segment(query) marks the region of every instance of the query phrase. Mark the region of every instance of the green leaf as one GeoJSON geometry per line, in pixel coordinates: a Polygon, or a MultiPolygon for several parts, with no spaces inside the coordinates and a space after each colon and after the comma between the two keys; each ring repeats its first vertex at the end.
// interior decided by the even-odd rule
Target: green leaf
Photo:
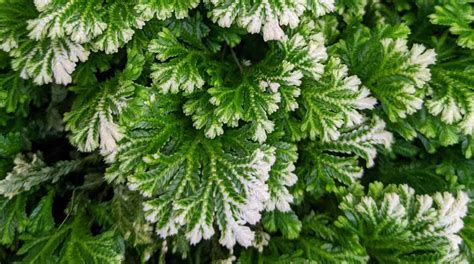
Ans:
{"type": "Polygon", "coordinates": [[[106,232],[93,237],[86,233],[78,227],[73,227],[71,230],[70,236],[66,241],[61,251],[60,259],[60,263],[68,264],[83,263],[122,263],[124,257],[123,254],[123,245],[120,239],[119,239],[111,232],[106,232]]]}
{"type": "Polygon", "coordinates": [[[136,8],[138,13],[144,13],[144,15],[148,20],[156,16],[158,19],[162,20],[166,19],[170,17],[174,14],[178,20],[188,16],[188,11],[193,8],[197,7],[200,2],[199,0],[139,0],[136,8]]]}
{"type": "Polygon", "coordinates": [[[204,80],[202,70],[202,63],[206,61],[206,51],[191,49],[181,44],[178,40],[166,27],[162,32],[158,34],[158,38],[151,41],[149,47],[149,52],[157,53],[157,58],[163,63],[154,64],[152,67],[152,72],[151,77],[154,82],[154,86],[166,93],[166,92],[177,93],[181,90],[191,94],[196,89],[200,89],[204,84],[204,80]]]}
{"type": "MultiPolygon", "coordinates": [[[[249,256],[253,251],[248,250],[243,252],[240,256],[239,260],[243,263],[254,263],[250,260],[258,258],[261,263],[353,263],[367,263],[368,257],[363,247],[359,244],[355,238],[350,236],[350,234],[342,232],[331,223],[329,217],[311,212],[304,220],[302,224],[302,229],[298,238],[290,240],[286,238],[276,235],[272,236],[268,246],[257,256],[249,256]]],[[[284,231],[287,227],[282,227],[284,231]]],[[[301,222],[299,224],[301,228],[301,222]]]]}
{"type": "Polygon", "coordinates": [[[370,256],[379,261],[386,263],[403,262],[410,263],[429,262],[456,263],[463,261],[459,251],[460,238],[457,234],[462,227],[462,218],[466,215],[468,199],[466,193],[460,193],[456,196],[449,193],[437,193],[432,196],[424,195],[416,195],[414,190],[406,185],[397,186],[391,185],[384,187],[380,182],[370,183],[367,196],[360,197],[350,194],[345,197],[339,207],[345,215],[339,217],[336,223],[337,226],[358,235],[363,246],[367,248],[370,256]]]}
{"type": "Polygon", "coordinates": [[[102,19],[107,26],[106,27],[102,34],[93,40],[92,47],[94,51],[103,51],[107,54],[117,53],[118,49],[131,40],[135,32],[135,28],[142,28],[145,24],[145,18],[135,9],[136,5],[135,1],[112,1],[104,7],[104,14],[102,15],[102,19]]]}
{"type": "Polygon", "coordinates": [[[68,1],[60,0],[58,1],[51,1],[46,5],[41,7],[39,16],[28,21],[29,37],[35,40],[40,40],[46,38],[51,38],[51,39],[68,37],[72,41],[79,44],[86,43],[103,33],[107,26],[102,17],[104,10],[104,6],[99,2],[91,0],[78,0],[68,1]]]}
{"type": "Polygon", "coordinates": [[[53,205],[54,191],[49,191],[47,195],[46,195],[40,200],[38,204],[31,213],[28,218],[27,231],[33,234],[37,234],[50,231],[55,227],[55,222],[53,216],[53,205]]]}
{"type": "Polygon", "coordinates": [[[269,211],[277,210],[283,212],[287,212],[291,210],[290,205],[293,201],[293,197],[290,193],[289,188],[297,182],[298,178],[294,173],[295,168],[295,164],[298,158],[298,154],[296,145],[283,142],[278,142],[272,145],[277,149],[275,150],[276,159],[274,164],[271,169],[267,183],[268,185],[270,197],[266,205],[266,209],[269,211]]]}
{"type": "Polygon", "coordinates": [[[472,67],[473,60],[469,59],[463,59],[450,61],[440,64],[433,68],[432,73],[432,81],[428,84],[433,91],[431,98],[426,102],[426,106],[433,116],[439,116],[444,123],[458,127],[465,135],[474,135],[474,67],[472,67]]]}
{"type": "Polygon", "coordinates": [[[264,225],[265,229],[272,233],[277,232],[275,231],[280,231],[285,238],[290,239],[294,239],[298,238],[301,231],[302,225],[301,221],[298,218],[293,212],[288,213],[284,213],[276,211],[274,212],[266,213],[262,221],[263,225],[264,225]]]}
{"type": "Polygon", "coordinates": [[[22,237],[25,242],[18,251],[18,255],[25,255],[21,263],[108,263],[122,263],[124,256],[124,243],[111,232],[105,232],[95,236],[90,235],[89,229],[87,224],[88,219],[78,214],[71,223],[62,226],[40,235],[26,235],[22,237]]]}
{"type": "Polygon", "coordinates": [[[27,25],[27,21],[32,18],[36,17],[37,13],[34,7],[29,0],[5,0],[0,2],[0,49],[9,52],[13,49],[17,48],[26,36],[28,32],[26,29],[27,25]]]}
{"type": "Polygon", "coordinates": [[[222,27],[229,27],[234,23],[241,27],[246,28],[249,33],[263,33],[263,37],[265,41],[274,40],[282,40],[285,34],[280,26],[287,26],[294,28],[298,25],[300,16],[302,16],[304,11],[308,10],[317,16],[321,16],[329,12],[334,10],[334,1],[325,1],[311,0],[298,2],[283,0],[257,1],[241,0],[231,2],[224,0],[216,0],[211,2],[212,6],[209,14],[213,22],[217,23],[222,27]]]}
{"type": "Polygon", "coordinates": [[[114,189],[114,195],[111,201],[105,202],[93,207],[93,212],[99,222],[109,230],[121,236],[124,240],[129,241],[136,247],[140,247],[142,245],[148,245],[153,243],[153,233],[152,227],[145,219],[142,207],[136,205],[142,203],[143,201],[142,197],[138,194],[127,190],[125,186],[119,186],[114,189]]]}
{"type": "Polygon", "coordinates": [[[135,90],[136,85],[131,81],[120,82],[115,78],[101,83],[99,87],[79,86],[72,88],[78,95],[73,104],[70,112],[67,113],[63,116],[66,123],[66,129],[72,132],[70,139],[73,145],[77,146],[79,150],[89,152],[94,150],[99,147],[102,154],[113,160],[113,153],[117,146],[117,141],[121,139],[123,135],[117,123],[117,116],[121,114],[135,90]]]}
{"type": "Polygon", "coordinates": [[[4,158],[8,158],[13,157],[22,149],[23,145],[23,140],[21,134],[18,132],[9,132],[11,133],[4,134],[0,134],[0,157],[4,158]]]}
{"type": "MultiPolygon", "coordinates": [[[[201,129],[206,124],[202,122],[207,114],[215,115],[219,123],[223,123],[233,127],[237,126],[239,120],[250,122],[253,133],[253,139],[262,143],[266,140],[267,134],[272,132],[275,124],[269,120],[269,115],[275,112],[281,99],[278,93],[264,92],[265,88],[262,88],[259,83],[251,79],[244,79],[242,83],[236,87],[215,87],[208,89],[210,103],[215,106],[213,113],[200,113],[201,109],[195,100],[189,100],[184,107],[185,113],[189,115],[193,114],[194,126],[201,129]]],[[[210,127],[206,127],[206,136],[213,138],[223,133],[222,126],[211,123],[210,127]]]]}
{"type": "Polygon", "coordinates": [[[433,24],[448,26],[451,33],[459,36],[457,40],[458,45],[467,48],[474,49],[474,29],[472,25],[474,18],[471,0],[447,0],[439,2],[442,4],[435,6],[435,13],[430,15],[430,19],[433,24]]]}
{"type": "Polygon", "coordinates": [[[56,162],[53,166],[47,166],[43,160],[41,154],[33,154],[26,157],[22,154],[18,154],[14,161],[14,166],[12,171],[8,173],[6,178],[0,181],[0,194],[10,198],[15,196],[45,182],[55,183],[62,177],[72,172],[77,171],[83,167],[83,165],[95,160],[95,157],[92,156],[87,159],[69,160],[56,162]]]}
{"type": "Polygon", "coordinates": [[[300,86],[304,77],[313,80],[320,78],[323,71],[321,61],[326,59],[326,51],[323,44],[324,40],[320,34],[314,34],[310,32],[305,35],[296,33],[279,45],[272,46],[266,57],[261,62],[254,66],[247,64],[241,65],[237,62],[238,68],[234,70],[239,70],[241,74],[236,80],[215,80],[210,89],[205,92],[190,95],[184,106],[184,113],[191,116],[197,129],[205,128],[206,137],[213,138],[224,133],[223,125],[234,127],[238,126],[240,120],[248,122],[251,130],[253,140],[263,143],[267,139],[267,135],[273,131],[275,125],[270,116],[278,110],[285,112],[291,112],[298,108],[298,103],[296,98],[300,96],[300,86]],[[283,56],[276,55],[283,52],[283,56]]]}
{"type": "Polygon", "coordinates": [[[17,234],[23,232],[27,225],[28,221],[26,213],[26,198],[24,195],[20,195],[11,199],[0,196],[0,243],[4,245],[10,245],[16,240],[17,234]]]}
{"type": "Polygon", "coordinates": [[[363,173],[363,169],[359,164],[359,158],[363,158],[366,162],[366,167],[372,167],[377,153],[376,149],[376,145],[384,145],[387,149],[392,141],[392,136],[390,132],[385,131],[385,123],[380,119],[376,117],[368,123],[343,131],[338,139],[334,141],[324,142],[312,142],[302,149],[305,157],[304,164],[298,173],[306,181],[307,191],[317,190],[322,191],[321,188],[334,189],[336,182],[346,185],[350,185],[362,177],[363,173]]]}
{"type": "Polygon", "coordinates": [[[471,201],[471,203],[469,207],[469,213],[465,219],[464,220],[464,226],[460,234],[463,240],[463,242],[465,247],[465,251],[468,258],[471,262],[474,258],[473,251],[474,253],[474,205],[471,201]]]}
{"type": "Polygon", "coordinates": [[[10,53],[14,58],[12,61],[12,68],[17,71],[20,71],[20,76],[25,79],[32,78],[34,83],[40,85],[54,82],[58,84],[69,84],[72,80],[71,75],[79,61],[86,61],[90,53],[80,44],[75,43],[67,39],[61,39],[43,39],[39,41],[28,40],[21,43],[21,45],[10,53]]]}
{"type": "Polygon", "coordinates": [[[111,63],[112,57],[111,55],[99,54],[92,54],[86,62],[78,65],[72,76],[74,84],[81,86],[86,86],[93,85],[99,82],[96,74],[105,72],[112,67],[111,63]]]}
{"type": "Polygon", "coordinates": [[[375,99],[369,96],[369,91],[363,87],[359,87],[361,81],[355,76],[347,76],[347,67],[341,64],[339,59],[330,59],[325,66],[325,73],[319,80],[305,82],[302,89],[302,114],[301,129],[303,133],[314,141],[318,135],[323,141],[338,140],[341,128],[345,128],[361,124],[364,120],[361,110],[368,109],[372,109],[376,103],[375,99]]]}
{"type": "Polygon", "coordinates": [[[358,76],[362,82],[381,103],[384,111],[391,122],[397,122],[418,111],[422,106],[424,95],[422,88],[429,81],[431,76],[428,66],[435,63],[436,53],[420,44],[415,44],[409,50],[406,38],[406,27],[397,27],[381,26],[371,31],[361,25],[354,25],[346,39],[341,40],[336,46],[336,52],[341,55],[342,61],[349,66],[350,73],[358,76]]]}
{"type": "Polygon", "coordinates": [[[365,0],[339,0],[337,1],[336,2],[336,9],[339,13],[344,15],[347,16],[353,15],[353,16],[361,18],[366,12],[366,7],[369,1],[365,0]]]}
{"type": "Polygon", "coordinates": [[[161,95],[151,101],[146,102],[141,115],[129,130],[119,148],[117,158],[120,165],[109,168],[108,179],[122,179],[127,175],[129,188],[139,191],[142,195],[153,198],[143,203],[147,220],[155,223],[157,232],[163,238],[174,235],[181,231],[185,233],[187,239],[194,245],[202,239],[208,239],[215,233],[214,223],[221,232],[219,243],[231,249],[236,242],[246,247],[252,244],[255,235],[247,224],[255,224],[260,218],[260,213],[265,207],[269,197],[268,188],[265,183],[269,177],[270,169],[275,161],[275,148],[267,145],[260,145],[249,142],[236,134],[213,140],[207,139],[200,133],[176,133],[182,129],[188,129],[176,113],[160,110],[160,104],[164,102],[168,96],[161,95]]]}
{"type": "Polygon", "coordinates": [[[22,115],[26,115],[27,111],[30,101],[32,101],[34,96],[38,96],[38,94],[32,85],[27,81],[21,79],[19,74],[14,72],[0,75],[0,108],[5,108],[7,113],[13,113],[22,115]]]}

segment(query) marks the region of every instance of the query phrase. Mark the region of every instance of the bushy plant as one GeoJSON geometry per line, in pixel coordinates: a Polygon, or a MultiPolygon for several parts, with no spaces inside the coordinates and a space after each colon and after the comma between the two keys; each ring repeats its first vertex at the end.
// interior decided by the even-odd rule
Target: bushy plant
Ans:
{"type": "Polygon", "coordinates": [[[472,263],[474,259],[474,203],[468,199],[474,197],[474,1],[468,0],[49,0],[0,0],[0,263],[420,263],[472,263]]]}

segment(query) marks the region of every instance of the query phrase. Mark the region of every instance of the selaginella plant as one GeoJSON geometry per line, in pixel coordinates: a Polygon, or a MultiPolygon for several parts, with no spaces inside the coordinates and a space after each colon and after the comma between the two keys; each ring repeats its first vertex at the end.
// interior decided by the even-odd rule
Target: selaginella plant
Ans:
{"type": "Polygon", "coordinates": [[[474,1],[468,0],[35,0],[0,0],[0,263],[332,263],[471,263],[474,259],[474,205],[469,198],[474,196],[474,1]]]}

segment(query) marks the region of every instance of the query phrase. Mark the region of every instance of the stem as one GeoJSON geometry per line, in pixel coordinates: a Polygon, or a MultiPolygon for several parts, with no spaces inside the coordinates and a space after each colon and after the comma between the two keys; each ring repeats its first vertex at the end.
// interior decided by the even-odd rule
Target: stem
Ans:
{"type": "Polygon", "coordinates": [[[241,73],[242,75],[243,73],[243,69],[233,49],[231,47],[230,49],[231,53],[233,58],[237,65],[241,73]]]}

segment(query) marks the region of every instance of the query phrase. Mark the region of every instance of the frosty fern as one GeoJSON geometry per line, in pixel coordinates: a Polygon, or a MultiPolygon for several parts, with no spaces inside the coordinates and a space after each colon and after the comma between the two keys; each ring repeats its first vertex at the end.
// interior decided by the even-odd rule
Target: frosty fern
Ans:
{"type": "Polygon", "coordinates": [[[368,263],[468,263],[473,261],[474,239],[473,197],[474,183],[474,60],[473,1],[432,0],[370,0],[366,1],[330,0],[170,0],[97,1],[93,0],[0,0],[0,263],[130,263],[166,261],[264,263],[368,263]]]}

